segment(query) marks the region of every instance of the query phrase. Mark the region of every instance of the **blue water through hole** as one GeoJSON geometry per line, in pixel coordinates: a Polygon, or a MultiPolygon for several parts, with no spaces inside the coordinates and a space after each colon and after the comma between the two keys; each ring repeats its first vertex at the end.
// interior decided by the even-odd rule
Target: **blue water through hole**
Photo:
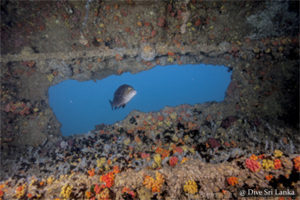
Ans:
{"type": "Polygon", "coordinates": [[[123,119],[133,110],[138,110],[143,112],[158,111],[166,106],[176,106],[182,104],[194,104],[215,101],[219,102],[224,100],[226,90],[231,80],[231,74],[227,67],[199,64],[195,65],[180,65],[158,66],[146,71],[141,72],[136,74],[126,73],[119,75],[112,75],[104,79],[96,81],[87,81],[81,82],[74,80],[67,80],[60,83],[49,88],[49,103],[61,125],[62,123],[61,131],[64,136],[85,133],[96,128],[94,126],[102,123],[107,124],[112,124],[123,119]],[[132,86],[137,92],[136,96],[123,108],[112,110],[109,101],[113,99],[114,92],[121,84],[127,84],[132,86]]]}

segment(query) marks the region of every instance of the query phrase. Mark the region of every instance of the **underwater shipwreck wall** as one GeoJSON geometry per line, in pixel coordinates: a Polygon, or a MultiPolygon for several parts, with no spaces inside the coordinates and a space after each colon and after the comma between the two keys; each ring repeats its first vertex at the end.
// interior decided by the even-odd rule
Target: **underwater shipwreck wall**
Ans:
{"type": "Polygon", "coordinates": [[[126,72],[137,73],[158,65],[202,63],[224,65],[233,70],[232,79],[224,102],[217,104],[209,104],[203,108],[213,114],[222,109],[224,119],[228,116],[245,116],[251,119],[263,119],[271,123],[286,126],[298,127],[299,115],[299,41],[298,24],[299,14],[295,2],[242,2],[170,1],[129,1],[116,2],[102,1],[24,2],[1,1],[1,140],[1,146],[3,151],[28,145],[39,145],[61,136],[59,129],[60,125],[48,104],[47,89],[52,85],[68,79],[75,79],[80,81],[101,79],[110,75],[126,72]],[[277,19],[280,11],[281,17],[277,19]]]}

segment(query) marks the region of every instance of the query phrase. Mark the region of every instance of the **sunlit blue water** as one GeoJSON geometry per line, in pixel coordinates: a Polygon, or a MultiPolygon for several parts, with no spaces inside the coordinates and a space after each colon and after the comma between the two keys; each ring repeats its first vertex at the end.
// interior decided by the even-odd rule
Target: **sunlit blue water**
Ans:
{"type": "Polygon", "coordinates": [[[222,66],[200,65],[172,65],[168,66],[158,66],[150,70],[141,72],[136,74],[125,73],[119,76],[113,75],[96,82],[92,81],[79,82],[74,80],[67,80],[49,88],[49,102],[57,118],[62,125],[61,130],[64,136],[87,132],[94,129],[94,126],[102,123],[111,124],[121,120],[127,116],[133,110],[139,110],[144,112],[157,111],[166,106],[176,106],[182,104],[191,104],[202,103],[210,101],[223,101],[225,96],[225,92],[231,80],[231,74],[226,67],[222,66]],[[112,110],[108,99],[113,99],[113,95],[116,89],[123,84],[129,84],[137,91],[137,95],[123,108],[116,110],[112,110]]]}

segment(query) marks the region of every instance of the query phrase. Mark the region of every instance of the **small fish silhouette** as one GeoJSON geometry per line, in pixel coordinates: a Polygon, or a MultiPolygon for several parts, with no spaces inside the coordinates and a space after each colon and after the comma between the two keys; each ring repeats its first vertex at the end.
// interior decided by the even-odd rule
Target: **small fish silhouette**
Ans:
{"type": "Polygon", "coordinates": [[[123,84],[115,91],[113,101],[109,100],[109,101],[111,105],[112,109],[116,109],[121,107],[124,108],[127,103],[137,94],[137,92],[132,86],[125,84],[123,84]]]}

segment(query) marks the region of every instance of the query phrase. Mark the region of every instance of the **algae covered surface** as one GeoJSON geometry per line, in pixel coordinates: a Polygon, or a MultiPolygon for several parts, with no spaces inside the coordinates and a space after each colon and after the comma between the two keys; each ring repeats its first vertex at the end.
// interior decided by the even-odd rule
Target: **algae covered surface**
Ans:
{"type": "Polygon", "coordinates": [[[299,177],[300,166],[299,147],[299,9],[299,1],[200,1],[196,0],[178,1],[89,1],[11,1],[3,0],[1,6],[1,136],[0,199],[233,199],[243,199],[241,190],[266,188],[271,199],[294,198],[300,194],[299,177]],[[48,88],[65,80],[72,79],[81,81],[102,79],[110,75],[127,72],[136,73],[150,69],[156,65],[189,64],[195,63],[226,65],[232,72],[232,81],[227,89],[224,101],[164,108],[160,111],[145,113],[133,110],[124,120],[111,125],[100,124],[86,134],[64,137],[60,133],[60,125],[49,105],[47,94],[48,88]]]}

